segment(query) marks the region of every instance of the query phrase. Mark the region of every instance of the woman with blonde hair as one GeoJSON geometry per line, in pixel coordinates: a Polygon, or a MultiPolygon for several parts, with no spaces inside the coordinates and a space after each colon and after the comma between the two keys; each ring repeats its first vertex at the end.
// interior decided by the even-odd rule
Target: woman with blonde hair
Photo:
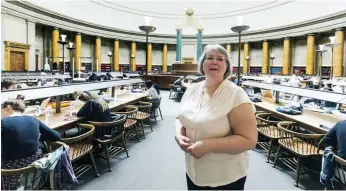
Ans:
{"type": "Polygon", "coordinates": [[[200,74],[205,76],[205,80],[195,84],[187,89],[183,96],[179,113],[175,123],[175,137],[178,144],[185,153],[187,176],[187,184],[189,190],[243,190],[248,170],[248,166],[249,160],[247,151],[252,149],[256,146],[257,140],[255,109],[247,95],[243,89],[227,79],[230,74],[230,60],[226,50],[221,45],[208,45],[200,58],[198,68],[200,74]]]}
{"type": "Polygon", "coordinates": [[[74,95],[78,99],[85,103],[81,109],[77,112],[77,117],[85,117],[85,120],[88,121],[104,122],[108,122],[112,121],[112,118],[108,105],[103,99],[96,95],[88,92],[75,92],[74,95]]]}

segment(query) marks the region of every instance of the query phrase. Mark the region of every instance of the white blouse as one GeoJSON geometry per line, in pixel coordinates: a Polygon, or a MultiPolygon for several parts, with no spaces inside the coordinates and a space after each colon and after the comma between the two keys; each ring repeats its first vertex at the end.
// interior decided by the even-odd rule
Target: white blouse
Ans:
{"type": "MultiPolygon", "coordinates": [[[[186,136],[194,142],[205,139],[223,137],[231,135],[232,131],[227,115],[234,108],[243,103],[252,103],[251,101],[243,89],[239,87],[232,82],[226,79],[219,86],[209,101],[201,105],[203,92],[205,85],[205,81],[200,82],[187,89],[182,99],[181,106],[178,116],[180,121],[186,130],[186,136]]],[[[187,174],[193,182],[195,184],[199,186],[208,186],[213,187],[225,185],[232,183],[247,175],[248,167],[248,152],[244,152],[240,154],[233,155],[226,153],[208,153],[199,159],[196,159],[188,153],[185,153],[187,174]]],[[[252,104],[254,111],[255,113],[255,108],[252,104]]]]}

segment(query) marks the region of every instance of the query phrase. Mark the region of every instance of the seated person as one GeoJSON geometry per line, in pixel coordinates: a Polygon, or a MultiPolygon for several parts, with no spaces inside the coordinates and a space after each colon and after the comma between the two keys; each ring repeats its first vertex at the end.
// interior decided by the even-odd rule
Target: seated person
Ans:
{"type": "Polygon", "coordinates": [[[6,90],[17,89],[16,84],[16,82],[11,79],[8,78],[4,79],[1,83],[1,90],[6,90]]]}
{"type": "Polygon", "coordinates": [[[300,71],[298,70],[296,70],[294,74],[291,77],[289,81],[289,84],[287,85],[295,87],[300,87],[302,82],[304,82],[304,78],[301,75],[300,71]]]}
{"type": "Polygon", "coordinates": [[[63,79],[59,78],[57,80],[57,85],[68,85],[70,84],[63,79]]]}
{"type": "Polygon", "coordinates": [[[101,80],[100,77],[98,77],[96,73],[91,73],[93,74],[89,77],[88,81],[92,82],[95,81],[100,81],[101,80]]]}
{"type": "MultiPolygon", "coordinates": [[[[39,147],[39,140],[53,142],[58,141],[62,138],[59,133],[48,127],[40,121],[33,117],[29,116],[24,116],[23,113],[26,107],[22,99],[22,96],[16,96],[20,99],[6,101],[2,104],[1,108],[1,169],[16,169],[25,167],[42,157],[42,152],[39,147]]],[[[18,176],[12,176],[2,177],[2,183],[6,188],[15,189],[19,186],[18,182],[20,175],[18,176]]]]}
{"type": "Polygon", "coordinates": [[[53,62],[52,65],[52,69],[53,71],[57,71],[58,70],[58,66],[57,62],[53,62]]]}
{"type": "Polygon", "coordinates": [[[328,146],[332,146],[333,148],[333,150],[335,150],[337,155],[344,159],[346,159],[346,120],[342,120],[344,121],[340,121],[331,129],[330,129],[323,139],[325,144],[328,146]]]}
{"type": "Polygon", "coordinates": [[[159,85],[155,83],[154,85],[153,85],[156,90],[159,96],[160,94],[160,89],[159,85]]]}
{"type": "Polygon", "coordinates": [[[77,113],[77,117],[83,117],[87,118],[84,120],[88,121],[103,122],[108,122],[112,121],[112,116],[108,107],[108,104],[101,98],[96,95],[92,94],[88,92],[76,92],[75,95],[80,100],[86,103],[84,105],[77,113]]]}
{"type": "MultiPolygon", "coordinates": [[[[101,98],[96,95],[89,92],[76,92],[75,95],[80,100],[86,103],[84,105],[77,113],[77,117],[85,117],[85,121],[104,122],[110,122],[114,120],[118,120],[120,116],[116,115],[112,116],[107,103],[101,98]]],[[[93,143],[95,153],[99,153],[105,151],[105,147],[104,147],[95,140],[93,140],[92,145],[93,143]]],[[[96,127],[95,131],[94,138],[99,138],[104,136],[102,127],[96,127]]]]}
{"type": "Polygon", "coordinates": [[[149,99],[159,99],[160,97],[155,87],[154,86],[153,82],[149,80],[145,83],[145,84],[148,91],[148,95],[149,99]]]}
{"type": "Polygon", "coordinates": [[[112,80],[113,78],[113,77],[109,72],[107,73],[106,74],[104,78],[104,80],[112,80]]]}
{"type": "Polygon", "coordinates": [[[121,79],[129,79],[129,78],[124,72],[123,74],[123,78],[121,79]]]}

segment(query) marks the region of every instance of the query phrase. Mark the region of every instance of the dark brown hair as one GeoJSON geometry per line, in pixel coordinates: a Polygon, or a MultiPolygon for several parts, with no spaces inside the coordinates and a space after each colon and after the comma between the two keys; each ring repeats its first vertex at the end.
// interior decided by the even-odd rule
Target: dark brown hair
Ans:
{"type": "MultiPolygon", "coordinates": [[[[26,106],[23,99],[11,99],[13,100],[8,100],[3,103],[2,103],[1,107],[3,108],[7,108],[5,107],[9,106],[15,111],[23,113],[25,111],[26,107],[26,106]]],[[[18,94],[17,98],[19,96],[18,94]]]]}
{"type": "Polygon", "coordinates": [[[16,82],[16,81],[13,80],[8,78],[5,78],[1,83],[1,88],[3,89],[7,89],[11,86],[17,83],[16,82]]]}

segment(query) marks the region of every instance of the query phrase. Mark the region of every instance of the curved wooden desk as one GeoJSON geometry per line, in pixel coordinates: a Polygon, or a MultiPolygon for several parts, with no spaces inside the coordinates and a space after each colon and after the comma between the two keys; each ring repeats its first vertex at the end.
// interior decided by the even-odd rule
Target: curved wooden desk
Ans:
{"type": "Polygon", "coordinates": [[[344,120],[346,120],[346,117],[330,114],[314,112],[307,109],[304,109],[302,115],[290,115],[286,114],[276,111],[277,106],[278,107],[282,105],[280,105],[275,103],[273,99],[267,98],[263,98],[261,102],[254,103],[256,107],[258,109],[272,113],[277,116],[285,120],[297,122],[298,124],[307,129],[316,133],[326,133],[330,129],[338,122],[344,120]],[[324,128],[319,125],[322,125],[328,128],[324,128]]]}
{"type": "Polygon", "coordinates": [[[170,86],[168,85],[172,84],[182,76],[178,75],[162,74],[148,74],[147,76],[148,80],[150,80],[159,85],[160,88],[170,89],[170,86]]]}
{"type": "MultiPolygon", "coordinates": [[[[69,108],[62,108],[60,113],[54,113],[52,117],[52,118],[49,119],[48,126],[53,129],[58,130],[65,129],[69,129],[72,124],[79,122],[84,119],[82,118],[73,118],[69,120],[64,120],[64,115],[66,111],[69,111],[69,108]]],[[[116,101],[109,103],[109,107],[111,111],[116,111],[120,109],[129,104],[131,104],[147,96],[147,94],[145,93],[130,93],[132,94],[125,93],[127,94],[118,95],[117,97],[117,101],[116,101]]],[[[44,123],[45,121],[45,116],[41,116],[37,118],[44,123]]],[[[83,105],[81,104],[76,107],[77,110],[80,109],[83,105]]]]}

